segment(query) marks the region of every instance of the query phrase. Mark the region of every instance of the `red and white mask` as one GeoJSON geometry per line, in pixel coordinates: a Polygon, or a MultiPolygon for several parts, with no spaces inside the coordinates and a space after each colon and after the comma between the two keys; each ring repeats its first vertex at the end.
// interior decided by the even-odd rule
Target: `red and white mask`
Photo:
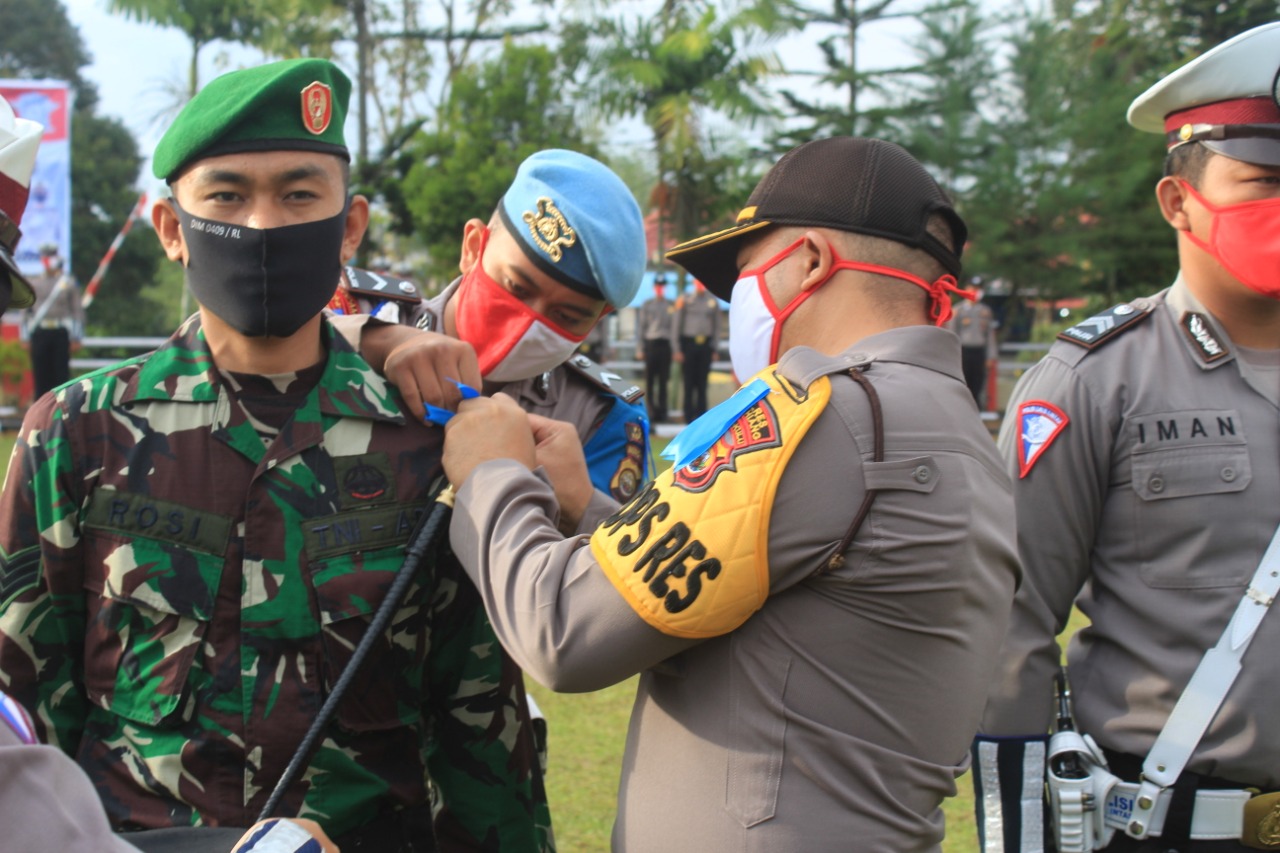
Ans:
{"type": "Polygon", "coordinates": [[[490,231],[486,228],[482,233],[479,255],[472,269],[464,275],[455,296],[457,306],[454,320],[458,337],[471,345],[477,353],[481,375],[487,380],[496,383],[512,382],[534,377],[565,362],[586,337],[586,333],[576,335],[559,327],[535,311],[491,278],[484,270],[483,258],[490,231]]]}

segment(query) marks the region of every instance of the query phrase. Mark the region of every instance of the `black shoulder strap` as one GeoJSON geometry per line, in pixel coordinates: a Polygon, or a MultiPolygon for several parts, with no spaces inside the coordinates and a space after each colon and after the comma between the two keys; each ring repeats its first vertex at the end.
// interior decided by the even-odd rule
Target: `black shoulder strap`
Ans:
{"type": "Polygon", "coordinates": [[[368,270],[348,266],[344,268],[350,292],[373,299],[387,299],[416,303],[420,301],[421,297],[417,286],[409,280],[394,276],[386,275],[368,270]]]}
{"type": "MultiPolygon", "coordinates": [[[[882,462],[884,454],[884,441],[882,409],[878,395],[873,386],[864,374],[865,367],[853,367],[846,372],[858,383],[867,394],[872,414],[873,440],[873,462],[882,462]]],[[[819,572],[836,570],[843,565],[845,552],[850,548],[853,540],[869,512],[877,493],[876,489],[866,489],[863,500],[855,516],[836,550],[819,572]]]]}
{"type": "Polygon", "coordinates": [[[634,403],[643,397],[643,391],[638,385],[607,369],[584,355],[576,354],[564,363],[568,369],[587,380],[604,391],[622,398],[629,403],[634,403]]]}
{"type": "Polygon", "coordinates": [[[1141,306],[1128,303],[1121,303],[1089,318],[1059,333],[1058,339],[1072,343],[1089,350],[1096,349],[1116,337],[1123,332],[1135,327],[1153,313],[1154,305],[1141,306]]]}

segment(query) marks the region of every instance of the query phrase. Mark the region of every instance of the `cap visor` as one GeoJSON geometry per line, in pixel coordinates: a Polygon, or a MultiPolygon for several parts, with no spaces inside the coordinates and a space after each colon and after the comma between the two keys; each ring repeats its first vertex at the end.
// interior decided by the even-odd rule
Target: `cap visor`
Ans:
{"type": "Polygon", "coordinates": [[[1201,140],[1202,144],[1213,152],[1232,159],[1253,164],[1269,166],[1280,166],[1280,139],[1265,137],[1248,137],[1220,140],[1201,140]]]}
{"type": "Polygon", "coordinates": [[[35,301],[35,295],[32,287],[19,269],[13,256],[4,248],[0,246],[0,276],[6,277],[9,281],[12,289],[10,308],[26,308],[32,306],[35,301]]]}
{"type": "Polygon", "coordinates": [[[758,221],[732,227],[679,244],[666,252],[665,257],[685,268],[712,293],[724,301],[729,301],[738,275],[737,254],[741,239],[748,234],[771,225],[770,221],[758,221]]]}

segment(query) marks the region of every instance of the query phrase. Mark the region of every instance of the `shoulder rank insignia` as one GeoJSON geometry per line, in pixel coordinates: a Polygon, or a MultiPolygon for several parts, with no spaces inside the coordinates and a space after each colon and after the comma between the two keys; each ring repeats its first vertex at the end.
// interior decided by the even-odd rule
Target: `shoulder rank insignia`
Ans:
{"type": "Polygon", "coordinates": [[[1069,423],[1069,418],[1062,410],[1050,403],[1038,400],[1029,400],[1020,404],[1017,410],[1016,425],[1018,430],[1017,451],[1019,466],[1019,478],[1025,478],[1035,464],[1049,446],[1069,423]]]}
{"type": "Polygon", "coordinates": [[[19,704],[4,693],[0,693],[0,724],[6,725],[24,743],[30,745],[38,742],[31,719],[26,710],[19,704]]]}
{"type": "Polygon", "coordinates": [[[1059,333],[1058,339],[1070,342],[1091,350],[1100,346],[1126,330],[1136,325],[1152,313],[1152,306],[1141,307],[1126,303],[1121,303],[1089,318],[1059,333]]]}
{"type": "Polygon", "coordinates": [[[1212,323],[1204,314],[1188,311],[1183,314],[1179,325],[1190,341],[1201,360],[1207,363],[1215,362],[1227,357],[1231,353],[1216,331],[1212,323]]]}
{"type": "Polygon", "coordinates": [[[387,276],[368,270],[348,266],[344,268],[349,290],[359,295],[376,299],[389,299],[417,303],[420,299],[418,288],[413,282],[397,277],[387,276]]]}
{"type": "Polygon", "coordinates": [[[643,390],[637,385],[600,365],[584,355],[572,356],[564,365],[607,392],[622,398],[629,403],[634,403],[643,396],[643,390]]]}

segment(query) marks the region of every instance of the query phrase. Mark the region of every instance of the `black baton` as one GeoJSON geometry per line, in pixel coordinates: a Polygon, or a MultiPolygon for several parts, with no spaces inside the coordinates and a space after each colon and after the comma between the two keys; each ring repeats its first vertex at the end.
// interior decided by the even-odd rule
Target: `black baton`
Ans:
{"type": "Polygon", "coordinates": [[[406,590],[423,556],[435,542],[441,529],[445,525],[454,501],[454,490],[450,485],[440,492],[418,528],[412,535],[404,563],[398,571],[364,635],[291,759],[258,817],[259,822],[272,816],[287,789],[309,761],[311,752],[377,638],[382,634],[406,590]]]}

